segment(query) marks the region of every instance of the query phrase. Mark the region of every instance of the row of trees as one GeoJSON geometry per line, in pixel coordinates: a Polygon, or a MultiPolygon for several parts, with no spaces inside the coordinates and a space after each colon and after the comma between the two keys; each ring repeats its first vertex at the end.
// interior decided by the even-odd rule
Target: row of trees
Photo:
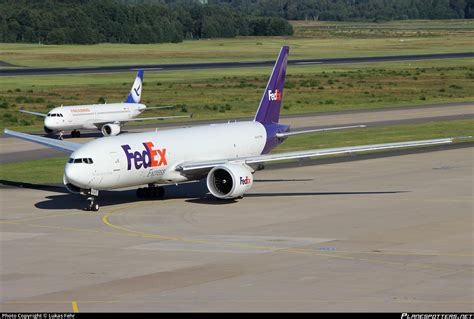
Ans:
{"type": "Polygon", "coordinates": [[[0,42],[38,42],[50,44],[88,44],[104,42],[135,43],[179,42],[185,39],[190,39],[260,35],[289,35],[293,33],[291,25],[284,19],[280,17],[262,17],[242,13],[228,5],[204,5],[196,2],[176,3],[147,3],[135,5],[109,0],[0,0],[0,42]]]}
{"type": "Polygon", "coordinates": [[[474,18],[474,0],[208,0],[211,4],[225,3],[244,12],[251,12],[258,15],[267,16],[277,16],[291,20],[303,20],[305,19],[320,20],[352,21],[357,20],[389,20],[412,19],[451,19],[474,18]]]}
{"type": "MultiPolygon", "coordinates": [[[[430,19],[447,19],[474,18],[474,0],[198,0],[212,4],[229,5],[243,13],[264,16],[276,16],[291,20],[302,20],[307,19],[318,20],[336,20],[340,21],[369,20],[430,19]]],[[[197,0],[117,0],[123,3],[181,3],[192,2],[197,0]]]]}

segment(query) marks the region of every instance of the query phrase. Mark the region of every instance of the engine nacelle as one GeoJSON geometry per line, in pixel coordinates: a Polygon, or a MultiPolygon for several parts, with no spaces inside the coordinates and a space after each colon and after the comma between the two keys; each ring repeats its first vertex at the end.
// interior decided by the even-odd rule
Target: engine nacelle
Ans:
{"type": "Polygon", "coordinates": [[[246,165],[232,164],[224,164],[213,168],[208,174],[207,179],[207,187],[211,194],[216,197],[222,199],[229,199],[236,198],[241,196],[253,186],[253,180],[252,169],[246,165]]]}
{"type": "Polygon", "coordinates": [[[121,130],[121,128],[119,124],[115,124],[111,123],[109,124],[107,124],[103,125],[101,131],[104,136],[114,136],[119,134],[121,130]]]}

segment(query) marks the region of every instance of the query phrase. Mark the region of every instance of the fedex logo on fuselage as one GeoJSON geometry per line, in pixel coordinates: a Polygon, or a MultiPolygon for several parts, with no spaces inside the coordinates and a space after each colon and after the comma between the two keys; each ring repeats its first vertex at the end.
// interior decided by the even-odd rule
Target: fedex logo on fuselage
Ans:
{"type": "Polygon", "coordinates": [[[268,90],[268,97],[269,101],[281,101],[281,97],[282,97],[281,93],[282,92],[277,89],[273,93],[272,90],[268,90]]]}
{"type": "Polygon", "coordinates": [[[251,178],[250,180],[249,176],[244,177],[246,178],[240,177],[240,184],[243,185],[247,185],[251,183],[251,178]]]}
{"type": "Polygon", "coordinates": [[[127,158],[127,170],[131,170],[133,161],[135,169],[145,168],[152,167],[163,166],[167,165],[166,154],[166,148],[160,149],[154,149],[154,146],[152,142],[146,142],[142,143],[145,149],[142,151],[131,151],[131,147],[128,145],[120,145],[124,151],[127,158]]]}

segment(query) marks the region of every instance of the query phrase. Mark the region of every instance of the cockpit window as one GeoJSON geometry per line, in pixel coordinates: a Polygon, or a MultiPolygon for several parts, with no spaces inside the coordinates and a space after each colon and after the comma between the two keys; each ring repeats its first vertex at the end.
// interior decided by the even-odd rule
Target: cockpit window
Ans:
{"type": "Polygon", "coordinates": [[[66,162],[72,164],[70,163],[76,164],[78,163],[93,164],[93,162],[92,158],[69,158],[68,162],[66,162]]]}

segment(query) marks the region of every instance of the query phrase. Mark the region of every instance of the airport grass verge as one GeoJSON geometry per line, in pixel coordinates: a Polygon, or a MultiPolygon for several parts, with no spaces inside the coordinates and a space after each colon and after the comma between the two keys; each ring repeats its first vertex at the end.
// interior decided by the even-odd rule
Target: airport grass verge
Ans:
{"type": "MultiPolygon", "coordinates": [[[[280,152],[345,146],[397,142],[449,137],[474,136],[474,120],[455,120],[453,121],[443,121],[412,125],[398,125],[383,127],[356,129],[309,134],[305,135],[291,137],[279,147],[274,152],[280,152]]],[[[67,157],[59,157],[45,159],[19,162],[0,165],[0,180],[12,182],[38,184],[46,184],[48,185],[62,183],[63,168],[67,160],[67,157]]],[[[461,139],[455,142],[473,142],[474,138],[470,137],[461,139]]]]}
{"type": "Polygon", "coordinates": [[[190,40],[179,43],[141,44],[112,44],[108,43],[93,45],[53,45],[6,43],[0,45],[0,61],[26,67],[59,67],[149,64],[190,63],[208,62],[273,60],[282,45],[289,45],[291,49],[290,59],[301,59],[364,56],[465,52],[472,48],[472,35],[474,31],[474,20],[408,20],[376,23],[366,22],[292,21],[295,32],[294,36],[272,37],[242,37],[227,39],[214,39],[190,40]]]}
{"type": "MultiPolygon", "coordinates": [[[[474,101],[474,68],[470,59],[451,59],[447,60],[413,61],[348,65],[310,65],[289,67],[285,87],[282,114],[301,114],[313,112],[328,112],[460,102],[474,101]]],[[[145,73],[143,101],[147,106],[164,105],[174,105],[175,109],[147,111],[143,116],[178,115],[193,115],[193,120],[219,120],[252,117],[255,113],[270,72],[272,67],[258,68],[153,72],[145,73]]],[[[42,118],[17,112],[19,108],[45,113],[55,106],[98,103],[98,101],[118,102],[123,100],[130,89],[135,74],[112,74],[4,77],[0,77],[0,129],[7,128],[24,131],[37,131],[42,129],[42,118]]],[[[126,124],[133,125],[156,123],[159,128],[160,122],[148,121],[126,124]]]]}

